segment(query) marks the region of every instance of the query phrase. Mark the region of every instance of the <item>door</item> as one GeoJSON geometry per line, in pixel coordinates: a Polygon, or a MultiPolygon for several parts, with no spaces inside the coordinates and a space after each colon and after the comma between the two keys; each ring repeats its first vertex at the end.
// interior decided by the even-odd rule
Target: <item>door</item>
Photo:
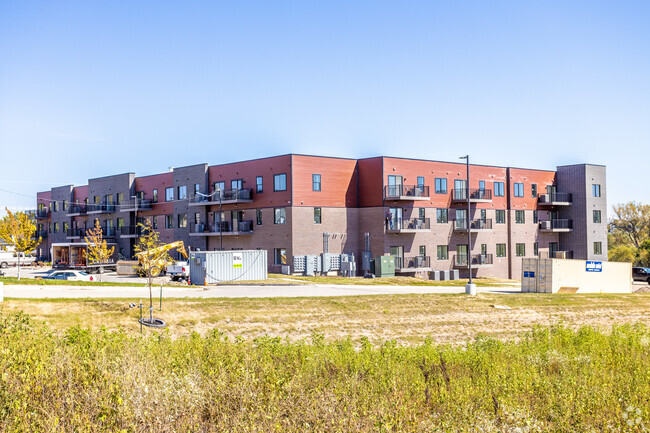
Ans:
{"type": "Polygon", "coordinates": [[[454,199],[459,200],[466,200],[467,198],[467,184],[466,180],[460,179],[456,179],[454,182],[454,199]]]}
{"type": "Polygon", "coordinates": [[[549,197],[549,201],[555,201],[557,192],[557,187],[554,185],[547,185],[546,188],[547,193],[549,197]]]}
{"type": "Polygon", "coordinates": [[[483,199],[485,195],[485,182],[486,181],[483,180],[479,181],[479,192],[478,190],[479,197],[477,198],[483,199]]]}
{"type": "Polygon", "coordinates": [[[461,245],[457,245],[456,258],[456,263],[460,265],[466,265],[468,264],[467,259],[468,261],[468,246],[465,244],[459,244],[461,245]]]}
{"type": "Polygon", "coordinates": [[[467,210],[465,209],[456,209],[456,228],[459,229],[467,229],[467,210]]]}
{"type": "Polygon", "coordinates": [[[391,246],[390,249],[390,255],[395,257],[395,264],[396,268],[402,268],[404,259],[403,258],[403,246],[391,246]]]}
{"type": "Polygon", "coordinates": [[[393,230],[402,229],[403,212],[402,208],[390,208],[390,214],[389,229],[393,230]]]}
{"type": "Polygon", "coordinates": [[[403,179],[401,175],[388,175],[388,192],[387,196],[392,197],[397,197],[402,195],[403,179]]]}

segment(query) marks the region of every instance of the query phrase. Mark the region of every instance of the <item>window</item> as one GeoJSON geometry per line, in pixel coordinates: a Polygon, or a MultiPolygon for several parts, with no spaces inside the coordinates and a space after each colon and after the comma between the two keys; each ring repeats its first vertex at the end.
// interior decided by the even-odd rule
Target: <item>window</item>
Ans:
{"type": "Polygon", "coordinates": [[[524,184],[522,183],[514,183],[514,196],[517,197],[524,197],[524,184]]]}
{"type": "Polygon", "coordinates": [[[262,193],[263,191],[263,177],[261,176],[257,176],[256,179],[256,193],[262,193]]]}
{"type": "Polygon", "coordinates": [[[178,186],[178,200],[183,200],[187,198],[187,187],[185,186],[178,186]]]}
{"type": "Polygon", "coordinates": [[[165,215],[165,228],[168,229],[173,229],[173,215],[165,215]]]}
{"type": "Polygon", "coordinates": [[[63,200],[62,205],[62,209],[63,211],[67,211],[68,209],[68,202],[67,200],[63,200]]]}
{"type": "Polygon", "coordinates": [[[185,214],[178,214],[177,220],[178,218],[178,223],[177,227],[179,228],[183,228],[187,227],[187,215],[185,214]]]}
{"type": "Polygon", "coordinates": [[[594,242],[594,255],[602,255],[602,242],[594,242]]]}
{"type": "Polygon", "coordinates": [[[599,210],[594,210],[593,213],[593,222],[596,223],[601,223],[601,211],[599,210]]]}
{"type": "Polygon", "coordinates": [[[496,210],[495,219],[497,224],[505,224],[506,220],[505,214],[505,210],[496,210]]]}
{"type": "Polygon", "coordinates": [[[243,180],[241,179],[237,179],[235,180],[231,180],[231,189],[235,189],[239,190],[243,189],[243,180]]]}
{"type": "Polygon", "coordinates": [[[256,212],[257,225],[262,225],[262,209],[257,209],[256,212]]]}
{"type": "Polygon", "coordinates": [[[157,225],[158,217],[156,216],[152,216],[152,228],[155,230],[159,229],[158,228],[158,223],[157,225]]]}
{"type": "Polygon", "coordinates": [[[538,211],[534,210],[536,211],[533,211],[533,223],[537,224],[538,222],[538,211]]]}
{"type": "Polygon", "coordinates": [[[286,174],[277,174],[275,175],[274,176],[274,191],[286,191],[287,187],[286,180],[286,174]]]}
{"type": "Polygon", "coordinates": [[[54,201],[53,204],[53,211],[56,212],[58,211],[58,202],[54,201]]]}
{"type": "Polygon", "coordinates": [[[319,174],[312,174],[312,190],[315,191],[321,191],[321,175],[319,174]]]}
{"type": "Polygon", "coordinates": [[[425,208],[419,208],[419,218],[420,220],[424,220],[425,216],[425,208]]]}
{"type": "Polygon", "coordinates": [[[48,223],[48,233],[52,233],[52,223],[48,223]]]}
{"type": "Polygon", "coordinates": [[[59,229],[59,224],[60,223],[56,222],[54,224],[54,233],[58,233],[59,229]]]}
{"type": "Polygon", "coordinates": [[[116,196],[116,203],[118,206],[122,204],[124,201],[124,194],[122,193],[117,193],[116,196]]]}
{"type": "Polygon", "coordinates": [[[101,201],[100,196],[94,196],[94,203],[96,204],[100,204],[101,201]]]}
{"type": "Polygon", "coordinates": [[[422,257],[426,257],[426,246],[419,246],[419,256],[422,257]]]}
{"type": "Polygon", "coordinates": [[[504,192],[504,182],[494,182],[494,195],[503,197],[505,195],[504,192]]]}
{"type": "Polygon", "coordinates": [[[438,245],[437,248],[437,260],[448,260],[448,246],[446,245],[438,245]]]}
{"type": "Polygon", "coordinates": [[[124,218],[117,218],[117,228],[120,229],[124,227],[124,218]]]}
{"type": "Polygon", "coordinates": [[[445,178],[436,178],[435,181],[435,193],[440,194],[446,194],[447,192],[447,179],[445,178]]]}
{"type": "Polygon", "coordinates": [[[153,189],[153,194],[152,199],[153,203],[157,203],[158,201],[158,189],[153,189]]]}
{"type": "Polygon", "coordinates": [[[448,209],[444,208],[446,209],[436,209],[436,219],[437,223],[447,223],[448,221],[448,209]]]}
{"type": "Polygon", "coordinates": [[[554,258],[555,257],[555,253],[559,250],[559,246],[558,242],[550,242],[549,245],[549,256],[550,258],[554,258]]]}
{"type": "Polygon", "coordinates": [[[533,246],[534,247],[533,254],[534,252],[534,256],[538,256],[538,244],[536,241],[533,246]]]}
{"type": "Polygon", "coordinates": [[[531,184],[531,194],[532,198],[536,198],[537,196],[537,184],[531,184]]]}
{"type": "Polygon", "coordinates": [[[69,226],[68,222],[63,222],[63,232],[67,233],[69,228],[69,226]]]}
{"type": "Polygon", "coordinates": [[[170,202],[174,200],[174,191],[173,187],[169,187],[165,189],[165,201],[170,202]]]}
{"type": "Polygon", "coordinates": [[[523,243],[517,243],[516,246],[516,256],[519,257],[524,257],[525,255],[525,244],[523,243]]]}
{"type": "Polygon", "coordinates": [[[195,184],[194,187],[194,195],[195,197],[199,195],[200,191],[200,184],[195,184]]]}
{"type": "Polygon", "coordinates": [[[525,212],[522,210],[516,210],[515,213],[515,223],[520,224],[524,224],[525,222],[525,212]]]}
{"type": "Polygon", "coordinates": [[[506,244],[501,243],[503,244],[496,244],[496,256],[499,257],[506,257],[506,244]]]}
{"type": "Polygon", "coordinates": [[[418,188],[422,191],[425,183],[424,176],[418,176],[417,179],[417,184],[418,188]]]}
{"type": "Polygon", "coordinates": [[[314,224],[321,224],[321,207],[314,207],[314,224]]]}
{"type": "Polygon", "coordinates": [[[593,184],[592,187],[592,196],[595,197],[601,197],[601,195],[600,184],[593,184]]]}
{"type": "Polygon", "coordinates": [[[274,224],[285,224],[286,222],[286,208],[275,208],[274,211],[274,224]]]}
{"type": "Polygon", "coordinates": [[[284,248],[278,248],[274,249],[274,263],[277,264],[287,264],[287,260],[286,249],[284,248]]]}

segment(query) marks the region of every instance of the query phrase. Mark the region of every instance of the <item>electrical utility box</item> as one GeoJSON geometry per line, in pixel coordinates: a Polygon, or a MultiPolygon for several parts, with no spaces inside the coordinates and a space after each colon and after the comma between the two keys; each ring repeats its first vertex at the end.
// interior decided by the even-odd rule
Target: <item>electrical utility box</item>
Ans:
{"type": "Polygon", "coordinates": [[[375,260],[375,275],[378,277],[395,277],[395,256],[378,256],[375,260]]]}
{"type": "Polygon", "coordinates": [[[632,265],[628,263],[564,259],[538,258],[528,258],[522,260],[522,267],[521,288],[522,292],[535,293],[631,293],[632,287],[632,265]]]}
{"type": "Polygon", "coordinates": [[[235,250],[233,251],[195,251],[191,252],[189,261],[190,267],[190,283],[196,285],[206,285],[224,283],[235,281],[241,281],[264,280],[268,278],[267,269],[267,250],[235,250]]]}

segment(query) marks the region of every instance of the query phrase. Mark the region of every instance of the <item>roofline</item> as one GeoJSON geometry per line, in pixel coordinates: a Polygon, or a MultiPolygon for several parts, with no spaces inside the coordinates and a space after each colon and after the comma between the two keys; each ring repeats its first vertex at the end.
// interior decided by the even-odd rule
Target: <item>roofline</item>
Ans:
{"type": "MultiPolygon", "coordinates": [[[[466,163],[454,162],[450,161],[432,160],[425,159],[419,158],[395,157],[391,156],[380,156],[376,157],[361,158],[364,159],[389,158],[394,159],[408,160],[417,161],[438,163],[455,164],[466,166],[466,163]]],[[[502,166],[482,164],[476,164],[470,163],[470,167],[471,166],[506,169],[510,168],[511,169],[538,171],[551,172],[555,172],[558,170],[548,169],[541,169],[518,167],[506,166],[502,166]]]]}

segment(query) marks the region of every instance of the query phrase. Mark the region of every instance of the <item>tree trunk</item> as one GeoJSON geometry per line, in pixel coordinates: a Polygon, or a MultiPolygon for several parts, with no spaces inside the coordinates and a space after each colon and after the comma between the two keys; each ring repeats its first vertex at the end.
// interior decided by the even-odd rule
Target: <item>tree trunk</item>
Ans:
{"type": "Polygon", "coordinates": [[[18,253],[17,272],[17,276],[19,282],[20,280],[20,253],[18,253]]]}

